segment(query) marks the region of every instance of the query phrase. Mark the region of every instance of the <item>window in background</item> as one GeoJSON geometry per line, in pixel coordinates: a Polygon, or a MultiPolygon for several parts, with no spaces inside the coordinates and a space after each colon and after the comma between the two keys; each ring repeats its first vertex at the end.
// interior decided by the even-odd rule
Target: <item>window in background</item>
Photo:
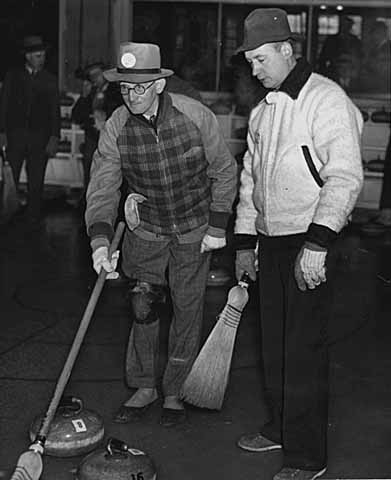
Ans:
{"type": "Polygon", "coordinates": [[[172,68],[178,76],[187,81],[198,90],[214,90],[216,71],[217,19],[218,4],[166,2],[168,3],[154,2],[134,2],[134,17],[133,40],[137,42],[149,42],[158,44],[161,49],[162,65],[167,68],[172,68]]]}
{"type": "Polygon", "coordinates": [[[315,9],[315,16],[318,20],[314,40],[314,46],[313,50],[315,58],[314,64],[319,72],[334,80],[350,93],[366,94],[371,93],[390,93],[390,66],[391,45],[390,41],[391,9],[377,8],[346,8],[342,11],[337,11],[336,7],[327,7],[327,9],[315,9]]]}

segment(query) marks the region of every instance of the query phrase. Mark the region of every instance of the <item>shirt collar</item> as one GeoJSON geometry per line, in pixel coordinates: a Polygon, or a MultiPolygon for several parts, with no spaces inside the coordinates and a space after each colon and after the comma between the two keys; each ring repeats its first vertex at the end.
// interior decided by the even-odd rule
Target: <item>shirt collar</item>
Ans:
{"type": "Polygon", "coordinates": [[[293,99],[297,99],[298,95],[312,73],[312,68],[310,64],[303,58],[299,58],[295,66],[289,74],[281,85],[279,91],[283,92],[287,94],[293,99]]]}

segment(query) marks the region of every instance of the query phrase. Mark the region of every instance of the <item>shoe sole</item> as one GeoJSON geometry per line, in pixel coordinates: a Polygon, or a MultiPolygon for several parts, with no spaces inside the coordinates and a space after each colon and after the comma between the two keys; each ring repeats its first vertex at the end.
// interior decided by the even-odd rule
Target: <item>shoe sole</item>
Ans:
{"type": "Polygon", "coordinates": [[[267,447],[257,448],[253,448],[241,445],[242,444],[238,443],[238,447],[244,450],[254,452],[266,452],[274,450],[278,450],[282,449],[282,445],[271,445],[267,447]]]}

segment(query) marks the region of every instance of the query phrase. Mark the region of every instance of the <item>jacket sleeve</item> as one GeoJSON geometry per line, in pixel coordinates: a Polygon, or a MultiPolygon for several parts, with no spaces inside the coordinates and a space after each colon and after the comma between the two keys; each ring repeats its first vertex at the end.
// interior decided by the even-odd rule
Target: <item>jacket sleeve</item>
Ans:
{"type": "Polygon", "coordinates": [[[254,133],[251,128],[251,116],[250,118],[247,139],[247,150],[244,156],[243,163],[243,168],[241,172],[239,195],[239,202],[237,206],[237,212],[235,226],[234,230],[235,234],[257,235],[256,227],[255,224],[257,216],[257,211],[254,205],[253,198],[254,183],[252,171],[253,169],[253,160],[255,153],[255,148],[254,133]]]}
{"type": "Polygon", "coordinates": [[[313,219],[313,224],[324,226],[338,233],[345,225],[354,207],[363,184],[363,171],[361,155],[361,137],[363,125],[363,119],[358,109],[341,89],[330,94],[323,96],[317,106],[314,116],[312,132],[314,147],[317,154],[323,165],[319,172],[324,183],[320,191],[318,204],[313,219]]]}
{"type": "Polygon", "coordinates": [[[10,72],[8,72],[5,77],[1,90],[0,103],[0,132],[3,133],[6,131],[6,121],[8,109],[8,104],[10,92],[10,86],[12,82],[12,76],[10,72]]]}
{"type": "Polygon", "coordinates": [[[94,154],[90,173],[91,177],[86,196],[87,202],[85,217],[88,234],[92,240],[97,237],[105,237],[111,241],[113,234],[113,229],[117,216],[120,197],[120,189],[122,182],[122,174],[120,156],[119,150],[117,144],[117,138],[124,122],[123,116],[117,111],[118,115],[113,115],[106,123],[104,128],[101,132],[98,147],[94,154]]]}
{"type": "Polygon", "coordinates": [[[217,119],[213,112],[203,105],[202,108],[203,121],[201,124],[201,133],[207,161],[209,165],[206,173],[212,182],[212,201],[210,207],[210,216],[209,223],[210,227],[215,227],[225,229],[232,211],[232,205],[237,193],[237,166],[236,161],[230,152],[221,132],[219,126],[217,119]]]}

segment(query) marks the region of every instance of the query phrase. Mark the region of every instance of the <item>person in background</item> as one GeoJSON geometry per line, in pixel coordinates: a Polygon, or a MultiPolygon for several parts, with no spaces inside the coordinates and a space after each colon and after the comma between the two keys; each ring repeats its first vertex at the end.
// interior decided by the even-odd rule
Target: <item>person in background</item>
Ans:
{"type": "Polygon", "coordinates": [[[258,249],[259,286],[262,351],[265,388],[261,411],[265,412],[260,430],[256,433],[246,434],[239,439],[238,446],[248,451],[265,453],[283,448],[284,458],[283,468],[274,476],[274,480],[311,480],[325,473],[327,465],[328,379],[327,325],[331,307],[335,257],[332,246],[347,221],[361,189],[363,178],[360,148],[363,120],[361,114],[340,86],[331,80],[315,73],[304,58],[295,59],[292,42],[299,39],[290,29],[286,12],[279,8],[253,10],[245,20],[243,44],[238,50],[243,52],[252,69],[252,73],[268,90],[266,96],[252,111],[249,118],[248,149],[245,155],[234,231],[237,243],[236,264],[237,279],[246,270],[255,281],[256,245],[258,249]]]}
{"type": "Polygon", "coordinates": [[[366,90],[378,92],[391,93],[391,87],[390,83],[391,75],[391,42],[389,37],[387,25],[382,21],[379,20],[374,22],[369,33],[369,40],[365,44],[369,46],[364,53],[364,58],[361,70],[361,86],[366,90]]]}
{"type": "Polygon", "coordinates": [[[84,143],[82,148],[84,176],[84,189],[87,189],[93,153],[97,147],[100,130],[103,124],[116,108],[122,104],[122,99],[117,85],[108,83],[103,75],[103,71],[104,67],[103,63],[95,62],[85,67],[82,73],[82,87],[81,94],[74,106],[72,110],[71,118],[73,122],[78,124],[84,129],[85,135],[84,143]]]}
{"type": "Polygon", "coordinates": [[[384,162],[384,169],[381,194],[379,205],[379,210],[374,218],[371,219],[360,227],[362,231],[370,235],[381,235],[387,232],[391,233],[391,134],[390,134],[384,162]]]}
{"type": "Polygon", "coordinates": [[[113,277],[117,259],[108,260],[108,249],[117,217],[122,183],[126,189],[125,216],[128,227],[122,245],[122,271],[133,283],[130,294],[134,316],[126,359],[126,374],[128,386],[137,390],[119,409],[114,416],[114,422],[126,423],[142,417],[150,405],[158,398],[159,320],[159,303],[164,299],[167,283],[173,304],[173,316],[170,328],[167,364],[164,371],[162,386],[164,399],[161,422],[165,426],[173,426],[186,420],[185,408],[178,395],[198,352],[211,251],[226,246],[225,233],[236,191],[236,164],[220,132],[217,120],[213,113],[201,103],[186,96],[166,92],[166,79],[173,74],[172,70],[161,68],[160,48],[153,44],[125,42],[120,44],[117,67],[104,72],[106,80],[120,85],[124,105],[114,111],[101,132],[98,147],[94,155],[87,194],[86,223],[91,242],[93,265],[98,274],[102,266],[113,277]]]}
{"type": "Polygon", "coordinates": [[[334,80],[346,89],[354,88],[359,78],[361,57],[362,55],[362,47],[361,40],[351,32],[354,21],[349,16],[341,16],[339,31],[336,35],[331,35],[327,37],[324,44],[319,57],[319,72],[324,75],[334,80]]]}
{"type": "Polygon", "coordinates": [[[44,180],[48,158],[56,156],[60,134],[60,115],[59,96],[56,77],[45,69],[45,65],[47,46],[40,36],[25,36],[23,44],[24,65],[7,72],[2,89],[0,103],[0,147],[7,147],[7,157],[12,168],[16,185],[18,185],[22,165],[26,160],[27,188],[28,188],[27,221],[32,226],[38,225],[41,217],[41,208],[44,180]]]}

